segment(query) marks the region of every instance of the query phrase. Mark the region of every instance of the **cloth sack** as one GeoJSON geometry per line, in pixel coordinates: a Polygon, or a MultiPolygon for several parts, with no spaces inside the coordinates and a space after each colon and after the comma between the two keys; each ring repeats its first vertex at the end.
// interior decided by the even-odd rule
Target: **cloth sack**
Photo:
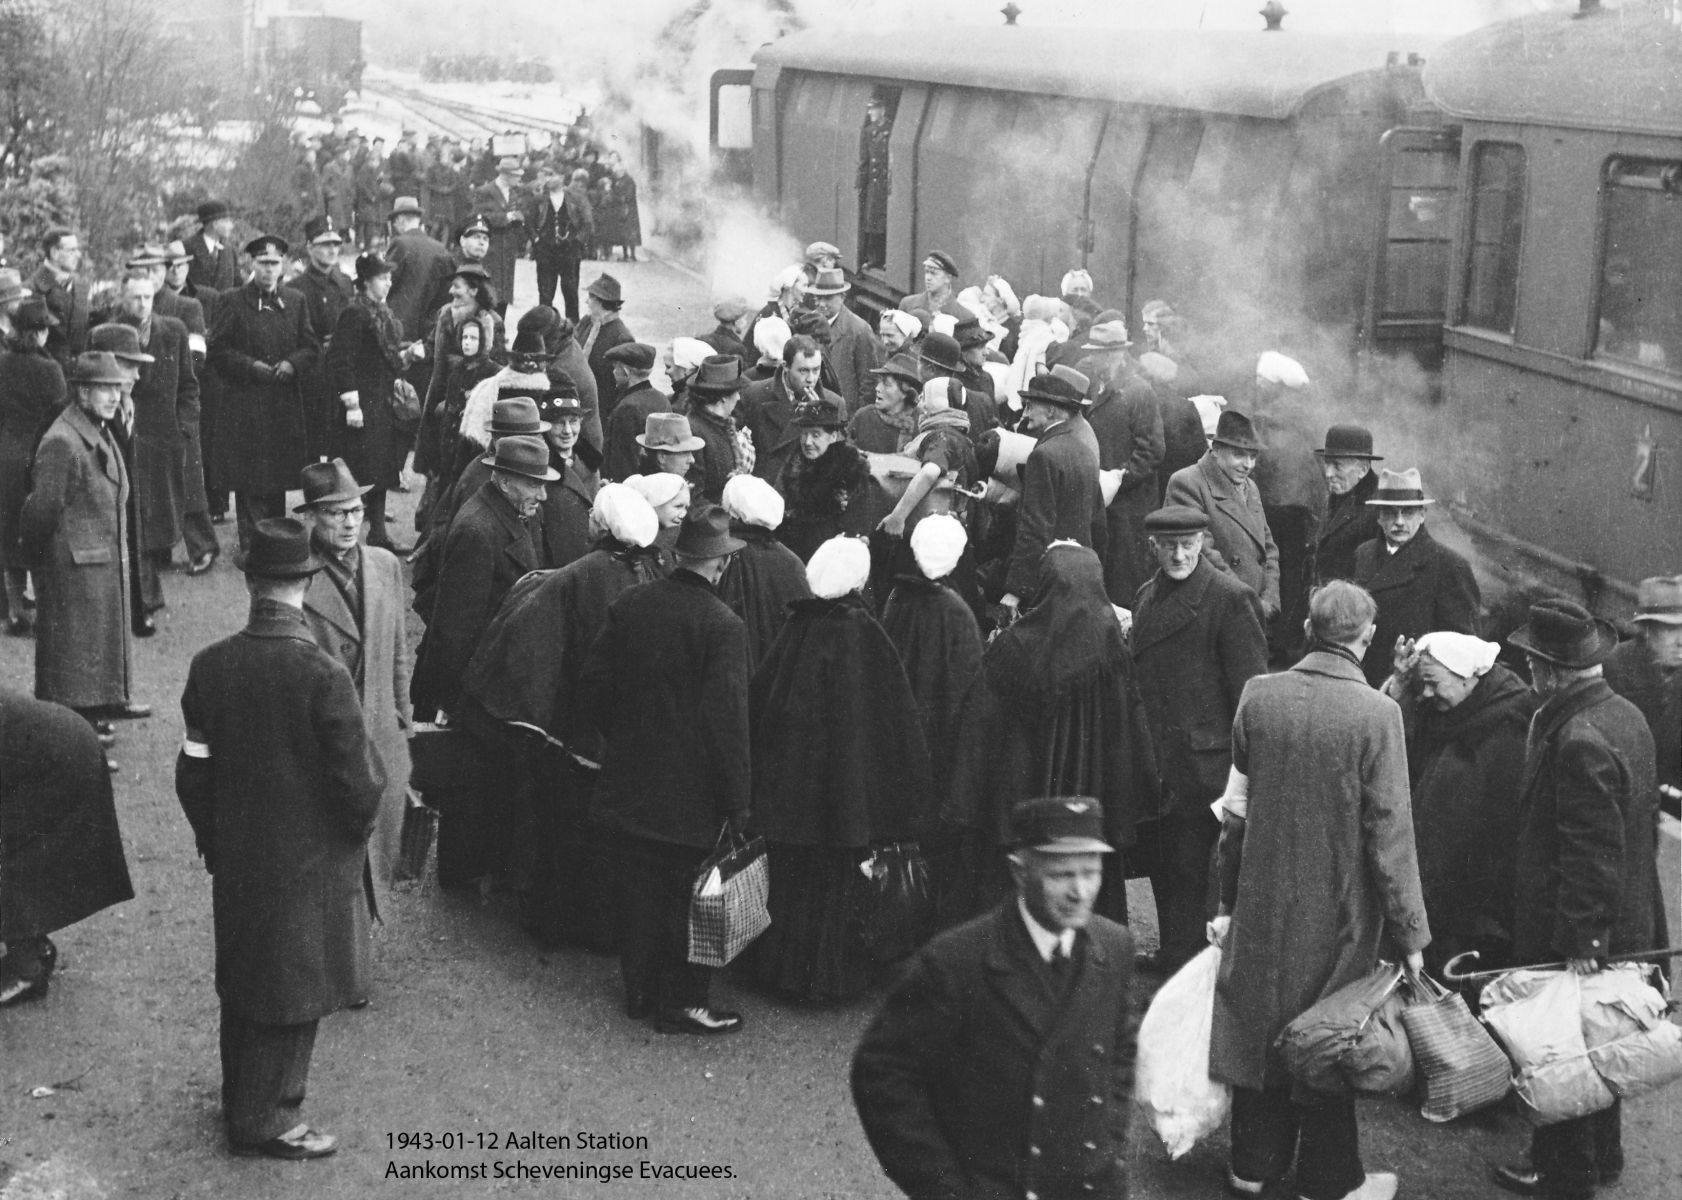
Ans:
{"type": "Polygon", "coordinates": [[[1215,989],[1221,961],[1221,948],[1209,945],[1167,981],[1152,1000],[1138,1031],[1134,1099],[1145,1111],[1172,1159],[1180,1158],[1203,1137],[1222,1126],[1230,1107],[1231,1087],[1208,1077],[1215,989]]]}
{"type": "Polygon", "coordinates": [[[768,909],[769,873],[765,842],[761,837],[744,841],[721,834],[719,846],[702,864],[692,887],[688,927],[688,961],[699,966],[724,967],[743,952],[771,923],[768,909]]]}
{"type": "Polygon", "coordinates": [[[1405,973],[1399,965],[1381,962],[1371,973],[1324,998],[1293,1020],[1279,1037],[1277,1046],[1292,1077],[1311,1090],[1338,1095],[1350,1090],[1369,1093],[1397,1094],[1413,1086],[1414,1060],[1400,1017],[1406,1004],[1405,973]]]}
{"type": "Polygon", "coordinates": [[[1534,1125],[1543,1126],[1592,1114],[1609,1107],[1616,1097],[1590,1061],[1583,1031],[1580,977],[1570,971],[1524,971],[1509,972],[1488,984],[1481,995],[1482,1018],[1498,1038],[1512,1060],[1515,1071],[1513,1085],[1525,1117],[1534,1125]]]}
{"type": "Polygon", "coordinates": [[[1422,972],[1413,982],[1415,1002],[1403,1009],[1401,1017],[1422,1083],[1421,1116],[1433,1122],[1449,1121],[1499,1101],[1511,1090],[1511,1073],[1507,1057],[1484,1027],[1473,1017],[1462,996],[1448,990],[1422,972]]]}
{"type": "Polygon", "coordinates": [[[868,883],[859,923],[860,934],[866,948],[878,962],[891,963],[906,957],[925,940],[932,914],[932,905],[927,864],[917,842],[897,842],[878,847],[859,866],[868,883]]]}

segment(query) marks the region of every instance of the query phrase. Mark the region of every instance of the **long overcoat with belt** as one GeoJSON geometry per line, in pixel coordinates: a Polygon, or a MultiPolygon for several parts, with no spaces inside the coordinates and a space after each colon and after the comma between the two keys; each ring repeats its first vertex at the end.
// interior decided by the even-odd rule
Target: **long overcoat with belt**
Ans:
{"type": "Polygon", "coordinates": [[[886,1174],[913,1200],[1070,1200],[1091,1197],[1124,1200],[1128,1193],[1125,1162],[1135,1049],[1129,994],[1134,946],[1127,928],[1096,915],[1078,936],[1071,978],[1060,995],[1012,900],[929,942],[915,956],[860,1042],[852,1066],[852,1091],[867,1137],[886,1174]]]}
{"type": "Polygon", "coordinates": [[[1354,581],[1371,593],[1378,606],[1375,636],[1364,661],[1367,678],[1376,688],[1393,672],[1394,644],[1398,636],[1413,638],[1436,631],[1477,634],[1480,591],[1467,560],[1432,538],[1428,528],[1422,527],[1394,554],[1387,552],[1382,536],[1365,543],[1357,549],[1354,581]]]}
{"type": "Polygon", "coordinates": [[[365,885],[368,835],[379,807],[383,778],[370,750],[352,677],[317,645],[301,611],[274,600],[256,600],[246,629],[201,651],[193,659],[181,702],[186,734],[177,762],[176,791],[212,880],[217,990],[224,1003],[245,1019],[275,1026],[308,1023],[367,996],[370,901],[365,885]]]}
{"type": "Polygon", "coordinates": [[[56,419],[36,449],[31,490],[22,507],[19,528],[23,558],[33,566],[37,590],[35,696],[79,709],[122,704],[129,700],[132,678],[128,576],[128,473],[112,433],[72,402],[56,419]]]}
{"type": "Polygon", "coordinates": [[[1204,512],[1210,521],[1209,533],[1215,548],[1238,579],[1253,589],[1269,612],[1280,609],[1280,572],[1278,551],[1267,522],[1258,489],[1252,480],[1235,485],[1209,452],[1194,465],[1177,471],[1170,479],[1164,499],[1166,505],[1184,504],[1204,512]]]}
{"type": "Polygon", "coordinates": [[[411,766],[408,739],[413,723],[410,690],[414,659],[406,634],[406,588],[400,561],[392,553],[377,547],[361,546],[358,551],[358,612],[326,572],[318,573],[305,599],[305,617],[318,646],[350,670],[360,698],[369,741],[385,776],[385,785],[369,845],[369,858],[377,884],[389,884],[396,863],[411,766]]]}
{"type": "Polygon", "coordinates": [[[221,485],[236,492],[274,495],[294,487],[305,459],[305,382],[319,355],[320,343],[301,292],[284,286],[272,294],[263,294],[254,282],[219,297],[212,316],[209,358],[223,385],[213,450],[217,460],[213,473],[221,485]],[[263,376],[259,363],[272,367],[284,360],[292,364],[294,377],[284,382],[263,376]]]}
{"type": "Polygon", "coordinates": [[[1520,796],[1514,867],[1516,883],[1513,954],[1517,964],[1599,957],[1655,947],[1656,826],[1653,740],[1646,721],[1634,704],[1614,693],[1602,677],[1575,681],[1539,707],[1531,724],[1520,796]]]}

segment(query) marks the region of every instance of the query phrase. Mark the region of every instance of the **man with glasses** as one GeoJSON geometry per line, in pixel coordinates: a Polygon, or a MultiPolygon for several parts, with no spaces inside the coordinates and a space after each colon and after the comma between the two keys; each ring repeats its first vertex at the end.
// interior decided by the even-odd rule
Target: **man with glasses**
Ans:
{"type": "Polygon", "coordinates": [[[295,510],[310,528],[312,549],[324,564],[320,577],[304,598],[304,615],[319,647],[346,667],[355,682],[369,738],[379,758],[386,782],[369,843],[369,857],[374,877],[381,886],[391,883],[397,860],[410,771],[408,740],[413,722],[409,690],[414,658],[405,633],[406,590],[400,561],[388,550],[361,544],[366,486],[359,485],[342,459],[308,464],[301,472],[302,503],[295,510]]]}

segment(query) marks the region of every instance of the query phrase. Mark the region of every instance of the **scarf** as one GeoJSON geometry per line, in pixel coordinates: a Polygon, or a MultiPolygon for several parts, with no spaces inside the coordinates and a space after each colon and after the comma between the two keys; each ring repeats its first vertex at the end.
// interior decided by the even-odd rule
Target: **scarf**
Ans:
{"type": "Polygon", "coordinates": [[[402,347],[403,335],[401,325],[386,303],[376,299],[364,291],[358,291],[353,301],[368,314],[381,354],[389,368],[399,375],[405,367],[402,347]]]}

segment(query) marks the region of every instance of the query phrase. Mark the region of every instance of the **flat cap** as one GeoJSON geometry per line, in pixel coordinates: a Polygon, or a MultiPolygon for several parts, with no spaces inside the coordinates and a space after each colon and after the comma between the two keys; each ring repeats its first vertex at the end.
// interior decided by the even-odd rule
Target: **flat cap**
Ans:
{"type": "Polygon", "coordinates": [[[656,362],[657,352],[653,346],[638,342],[630,342],[614,346],[602,356],[609,362],[623,364],[635,370],[644,371],[652,371],[656,362]]]}
{"type": "Polygon", "coordinates": [[[1151,534],[1178,535],[1207,531],[1209,524],[1208,517],[1202,510],[1186,505],[1168,505],[1147,515],[1144,520],[1144,529],[1151,534]]]}

